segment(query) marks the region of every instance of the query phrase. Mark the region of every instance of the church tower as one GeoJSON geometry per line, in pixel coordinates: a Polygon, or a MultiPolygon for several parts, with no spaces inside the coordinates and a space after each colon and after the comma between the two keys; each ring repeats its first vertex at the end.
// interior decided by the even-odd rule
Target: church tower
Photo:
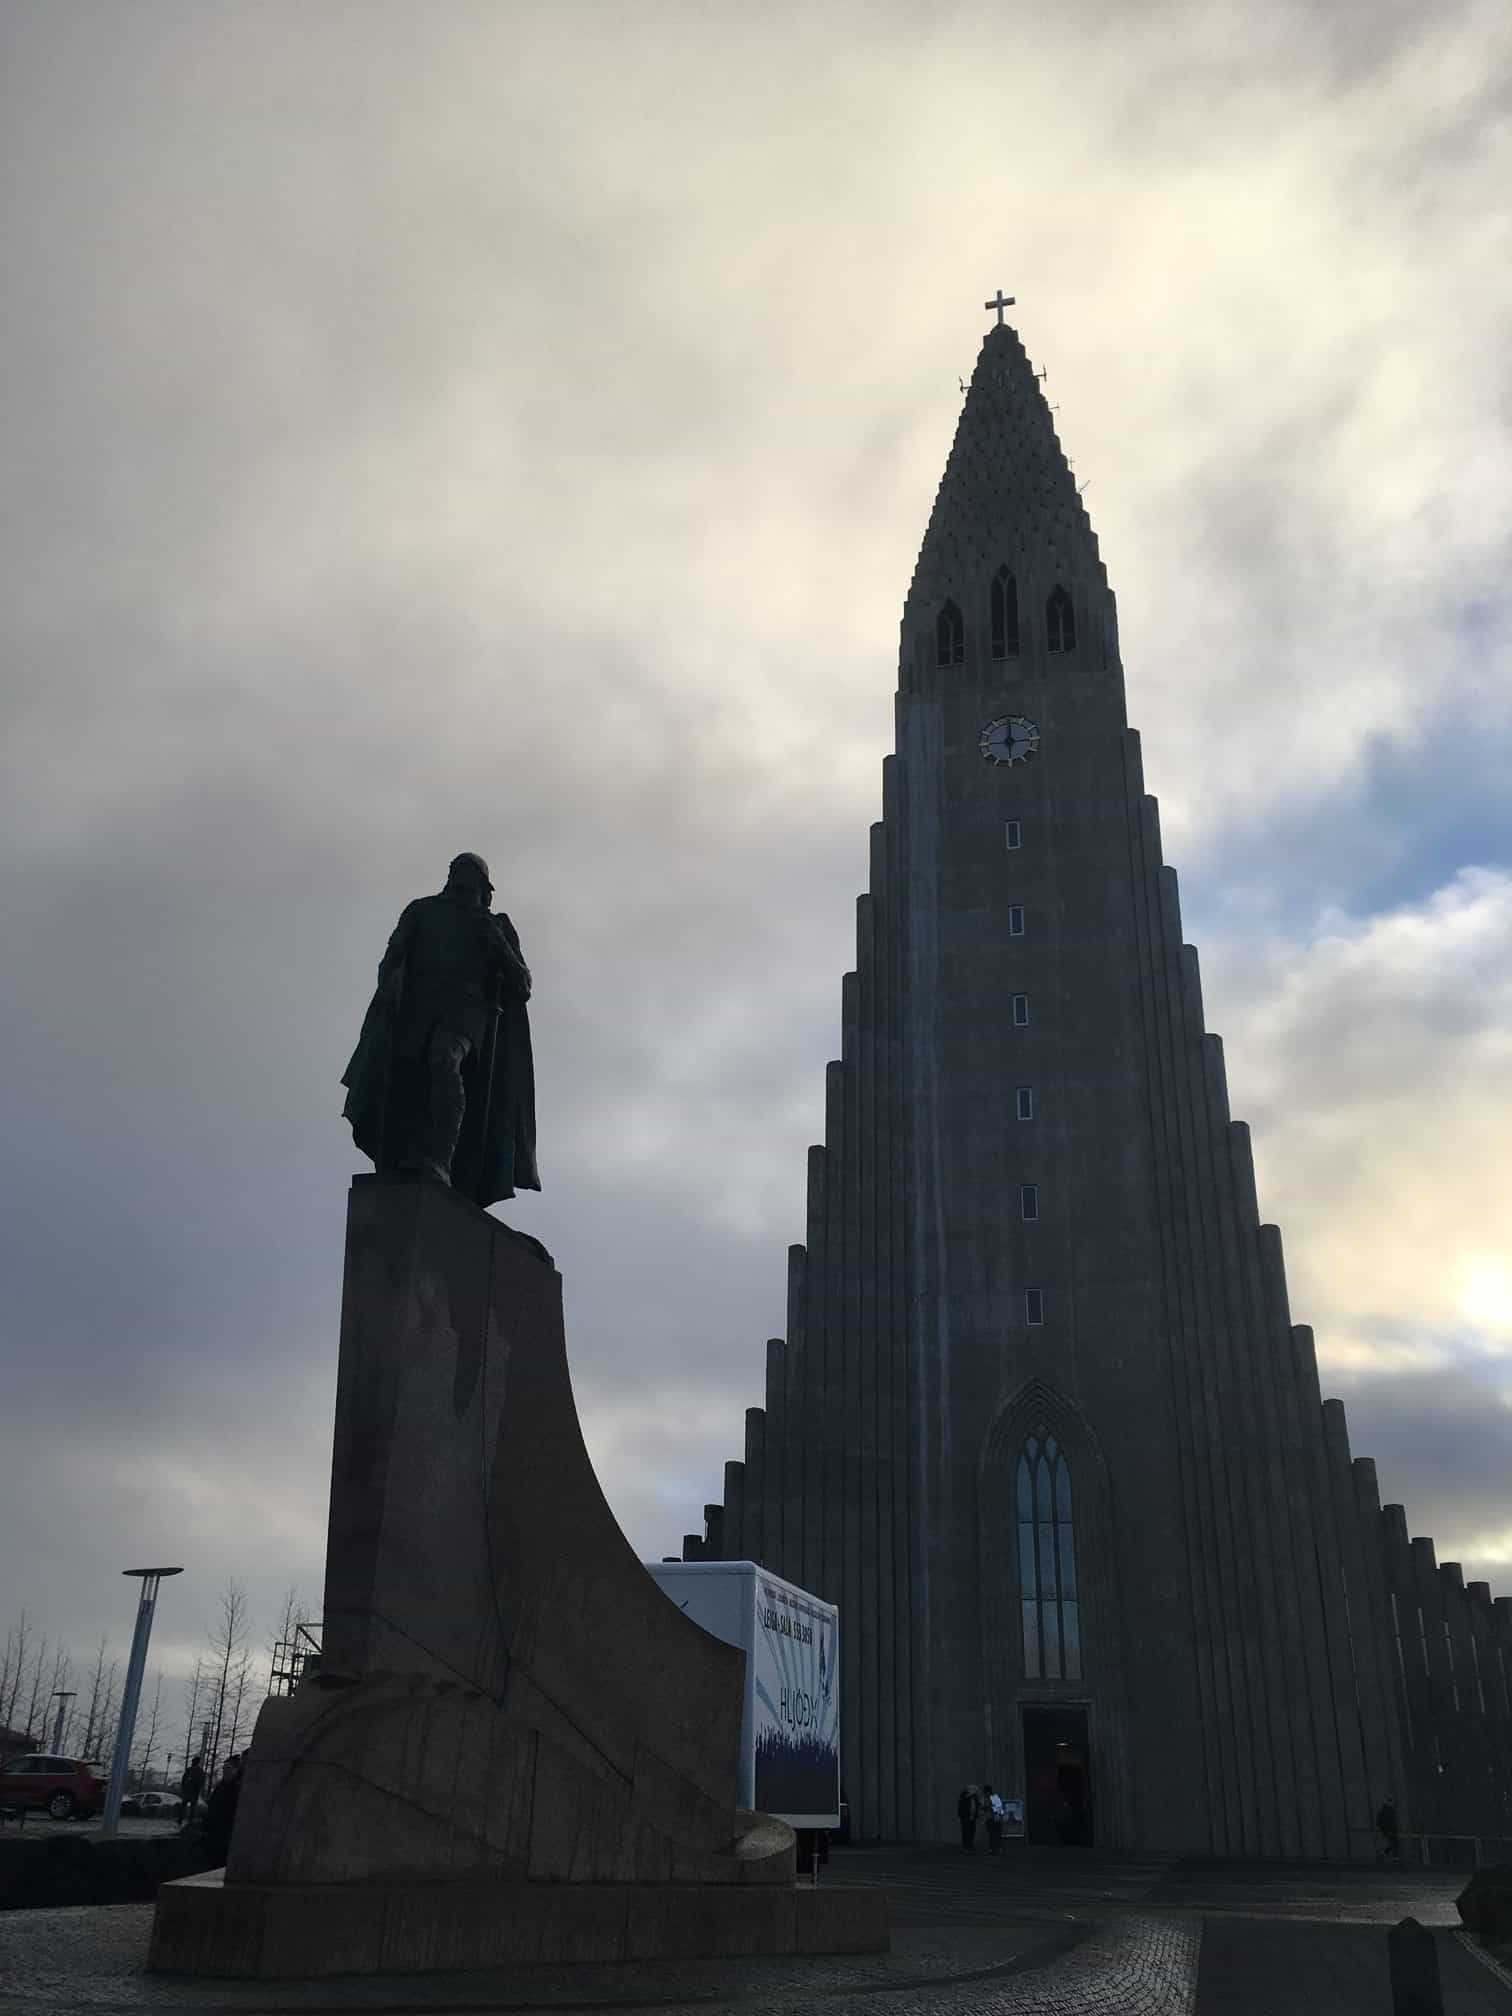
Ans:
{"type": "MultiPolygon", "coordinates": [[[[1029,1837],[1155,1850],[1342,1858],[1371,1853],[1373,1808],[1392,1789],[1411,1824],[1407,1679],[1371,1464],[1352,1462],[1338,1403],[1321,1406],[1311,1332],[1291,1324],[1279,1233],[1259,1220],[1247,1128],[1229,1117],[1221,1041],[1205,1032],[1196,951],[1182,943],[1178,896],[1126,713],[1114,597],[1034,371],[1014,331],[995,306],[903,611],[896,729],[857,927],[857,969],[842,982],[842,1058],[827,1068],[825,1142],[809,1152],[806,1243],[790,1249],[787,1336],[768,1345],[766,1395],[688,1558],[751,1558],[841,1606],[842,1778],[860,1837],[933,1839],[952,1831],[956,1789],[985,1780],[1026,1802],[1029,1837]]],[[[1486,1656],[1512,1644],[1512,1619],[1484,1593],[1486,1656]]]]}

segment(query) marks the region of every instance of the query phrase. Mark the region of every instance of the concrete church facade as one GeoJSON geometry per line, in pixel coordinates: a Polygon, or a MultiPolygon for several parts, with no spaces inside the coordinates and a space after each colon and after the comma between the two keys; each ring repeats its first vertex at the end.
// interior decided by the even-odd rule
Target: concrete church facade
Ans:
{"type": "Polygon", "coordinates": [[[827,1068],[825,1143],[809,1151],[806,1243],[790,1248],[787,1335],[768,1344],[765,1406],[747,1412],[745,1448],[686,1558],[749,1558],[841,1605],[844,1786],[862,1838],[941,1838],[953,1831],[956,1788],[984,1780],[1027,1801],[1030,1837],[1215,1854],[1370,1856],[1374,1808],[1393,1791],[1405,1829],[1512,1837],[1512,1601],[1469,1586],[1377,1498],[1373,1465],[1350,1455],[1341,1404],[1321,1402],[1311,1332],[1290,1322],[1279,1232],[1259,1222],[1247,1129],[1229,1116],[1221,1041],[1205,1031],[1195,950],[1183,944],[1176,887],[1126,715],[1114,598],[1042,393],[1015,332],[1000,321],[985,338],[903,613],[896,754],[888,759],[853,972],[842,982],[842,1058],[827,1068]]]}

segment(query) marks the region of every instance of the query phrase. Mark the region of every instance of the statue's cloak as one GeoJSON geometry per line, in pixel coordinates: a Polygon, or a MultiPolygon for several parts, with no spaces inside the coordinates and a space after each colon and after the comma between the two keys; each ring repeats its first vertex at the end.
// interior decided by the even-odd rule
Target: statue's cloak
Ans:
{"type": "MultiPolygon", "coordinates": [[[[465,1117],[453,1164],[453,1188],[481,1206],[508,1199],[521,1189],[539,1190],[533,1057],[527,1003],[504,991],[488,1035],[464,1065],[465,1117]]],[[[368,1006],[356,1048],[340,1082],[349,1089],[343,1111],[352,1128],[354,1143],[381,1171],[395,1166],[399,1158],[392,1150],[404,1122],[395,1108],[407,1092],[396,1080],[396,1040],[403,997],[404,969],[401,961],[381,981],[368,1006]]]]}

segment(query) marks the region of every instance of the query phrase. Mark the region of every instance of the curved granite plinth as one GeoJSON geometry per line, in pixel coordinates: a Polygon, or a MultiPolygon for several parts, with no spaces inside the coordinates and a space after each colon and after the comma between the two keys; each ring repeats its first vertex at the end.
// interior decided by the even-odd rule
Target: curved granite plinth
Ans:
{"type": "MultiPolygon", "coordinates": [[[[499,1950],[498,1918],[540,1908],[543,1926],[579,1923],[553,1885],[585,1885],[583,1910],[644,1929],[661,1921],[643,1895],[632,1911],[604,1900],[624,1886],[666,1886],[678,1943],[706,1923],[745,1943],[709,1949],[763,1951],[761,1925],[787,1926],[792,1915],[757,1903],[755,1892],[793,1884],[794,1844],[785,1825],[735,1810],[742,1654],[693,1625],[657,1588],[625,1541],[600,1490],[580,1434],[566,1362],[559,1276],[542,1250],[436,1183],[358,1178],[349,1209],[321,1673],[262,1709],[250,1750],[224,1882],[166,1886],[157,1915],[151,1964],[170,1970],[289,1973],[277,1926],[299,1923],[306,1956],[327,1906],[342,1922],[447,1924],[444,1951],[499,1950]],[[701,1911],[688,1898],[711,1887],[752,1898],[701,1911]]],[[[536,1950],[522,1922],[509,1950],[536,1950]]]]}

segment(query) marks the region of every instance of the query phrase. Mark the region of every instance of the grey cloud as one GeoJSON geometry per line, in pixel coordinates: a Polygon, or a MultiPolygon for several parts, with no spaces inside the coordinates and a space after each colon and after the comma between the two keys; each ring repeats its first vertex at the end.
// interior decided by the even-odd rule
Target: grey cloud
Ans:
{"type": "MultiPolygon", "coordinates": [[[[121,1607],[116,1552],[183,1543],[192,1557],[166,1646],[236,1571],[266,1618],[289,1580],[318,1587],[347,1146],[337,1082],[387,929],[459,845],[487,851],[537,972],[546,1195],[516,1208],[564,1264],[574,1366],[611,1495],[638,1546],[673,1547],[733,1454],[783,1302],[783,1248],[802,1233],[804,1146],[816,1135],[889,726],[897,616],[976,340],[975,305],[997,282],[1020,294],[1122,596],[1132,701],[1182,865],[1216,862],[1189,920],[1200,943],[1241,879],[1270,873],[1278,916],[1304,908],[1315,867],[1287,838],[1294,805],[1340,863],[1360,841],[1361,734],[1408,695],[1466,711],[1489,777],[1512,747],[1496,690],[1450,620],[1469,592],[1495,603],[1504,477],[1464,448],[1506,428],[1504,389],[1450,364],[1504,314],[1505,274],[1421,229],[1452,216],[1472,249],[1492,238],[1505,208],[1483,84],[1414,99],[1414,65],[1490,73],[1503,28],[1494,10],[1163,8],[1144,18],[1078,5],[1032,24],[981,8],[764,12],[375,5],[216,11],[10,8],[0,209],[7,246],[0,871],[5,1354],[21,1367],[0,1420],[0,1528],[27,1535],[0,1578],[0,1622],[25,1599],[81,1647],[121,1607]],[[1400,355],[1440,391],[1377,410],[1358,395],[1400,355]],[[1313,726],[1322,660],[1348,664],[1362,692],[1313,726]]],[[[1240,1036],[1280,1149],[1283,1071],[1257,1016],[1240,1036]]],[[[1295,1268],[1330,1200],[1284,1192],[1295,1268]]],[[[1401,1493],[1440,1472],[1404,1447],[1401,1493]]],[[[1348,1040],[1343,1001],[1316,1046],[1348,1040]]]]}
{"type": "Polygon", "coordinates": [[[1404,1502],[1411,1534],[1435,1538],[1438,1560],[1460,1559],[1466,1579],[1490,1580],[1495,1594],[1506,1594],[1512,1550],[1512,1507],[1507,1490],[1509,1442],[1512,1438],[1512,1416],[1486,1405],[1484,1386],[1466,1373],[1438,1371],[1416,1376],[1373,1378],[1346,1399],[1353,1453],[1373,1457],[1384,1502],[1404,1502]],[[1493,1539],[1500,1543],[1497,1555],[1479,1553],[1474,1543],[1493,1539]]]}

